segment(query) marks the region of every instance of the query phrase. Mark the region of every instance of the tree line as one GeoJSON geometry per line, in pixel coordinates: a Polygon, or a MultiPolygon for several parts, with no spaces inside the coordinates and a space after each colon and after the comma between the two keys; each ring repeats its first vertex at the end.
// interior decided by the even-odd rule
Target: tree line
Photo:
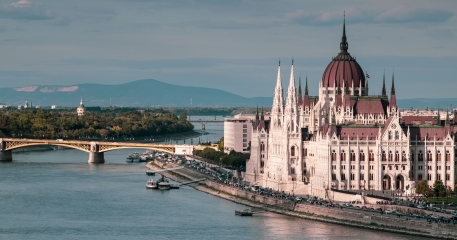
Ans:
{"type": "Polygon", "coordinates": [[[424,196],[429,198],[434,197],[449,197],[454,196],[457,192],[457,183],[455,187],[456,191],[453,191],[451,187],[449,186],[446,187],[441,180],[436,180],[432,186],[427,185],[427,180],[423,179],[418,182],[418,184],[416,188],[416,194],[420,194],[424,196]]]}
{"type": "Polygon", "coordinates": [[[135,110],[126,112],[122,111],[105,111],[101,112],[95,111],[87,111],[85,115],[78,117],[74,111],[61,111],[38,109],[14,110],[10,109],[6,111],[0,111],[0,137],[44,138],[57,138],[70,139],[93,138],[141,137],[147,137],[151,136],[175,133],[179,133],[193,130],[194,126],[188,121],[185,113],[181,113],[178,118],[177,115],[164,110],[135,110]]]}
{"type": "Polygon", "coordinates": [[[218,151],[213,148],[206,148],[203,150],[195,150],[193,154],[203,158],[211,160],[213,164],[221,164],[225,167],[232,169],[238,169],[242,170],[245,169],[246,165],[246,159],[247,161],[250,157],[250,153],[246,153],[236,152],[232,150],[229,154],[225,153],[222,151],[218,151]]]}

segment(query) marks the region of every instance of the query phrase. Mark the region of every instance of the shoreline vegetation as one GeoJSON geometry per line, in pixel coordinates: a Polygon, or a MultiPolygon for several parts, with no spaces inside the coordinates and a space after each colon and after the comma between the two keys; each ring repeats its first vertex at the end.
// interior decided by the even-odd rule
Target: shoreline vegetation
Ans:
{"type": "Polygon", "coordinates": [[[131,140],[135,138],[146,139],[154,139],[158,137],[165,138],[172,134],[188,132],[195,128],[187,119],[187,115],[183,112],[178,115],[162,109],[125,111],[121,108],[101,112],[89,111],[83,116],[77,116],[75,111],[59,111],[39,109],[27,109],[23,110],[13,109],[4,109],[0,111],[0,137],[14,137],[36,139],[125,139],[131,140]]]}
{"type": "MultiPolygon", "coordinates": [[[[429,237],[447,239],[453,239],[454,235],[439,236],[432,231],[420,230],[409,227],[403,223],[395,222],[396,223],[388,222],[389,223],[364,222],[364,219],[348,217],[342,211],[337,217],[328,215],[315,211],[300,211],[300,208],[296,208],[294,203],[292,208],[285,206],[263,203],[255,198],[255,196],[250,197],[246,197],[231,193],[223,188],[228,188],[228,186],[222,185],[218,188],[219,183],[217,183],[207,180],[204,182],[188,184],[190,185],[187,185],[199,191],[224,199],[256,209],[258,209],[284,215],[306,219],[341,225],[352,227],[361,228],[379,231],[389,232],[414,236],[429,237]]],[[[177,182],[181,183],[198,179],[198,176],[193,176],[189,171],[200,174],[190,169],[186,173],[178,172],[181,170],[172,170],[159,173],[177,182]]],[[[171,164],[160,166],[153,161],[146,164],[145,167],[151,170],[163,170],[167,168],[172,168],[178,166],[174,164],[171,164]]]]}

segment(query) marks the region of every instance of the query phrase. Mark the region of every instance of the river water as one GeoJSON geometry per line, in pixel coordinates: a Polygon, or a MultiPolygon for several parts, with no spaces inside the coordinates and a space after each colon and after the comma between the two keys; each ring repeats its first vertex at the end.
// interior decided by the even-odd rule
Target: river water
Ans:
{"type": "Polygon", "coordinates": [[[234,216],[235,209],[241,210],[247,207],[194,190],[189,187],[167,191],[145,189],[145,182],[148,178],[145,174],[144,163],[125,163],[125,156],[139,149],[124,149],[105,153],[106,164],[92,165],[87,164],[88,154],[79,150],[65,149],[63,150],[13,153],[13,163],[0,163],[0,239],[222,239],[400,239],[410,239],[411,236],[359,229],[301,219],[270,213],[260,213],[250,217],[234,216]]]}

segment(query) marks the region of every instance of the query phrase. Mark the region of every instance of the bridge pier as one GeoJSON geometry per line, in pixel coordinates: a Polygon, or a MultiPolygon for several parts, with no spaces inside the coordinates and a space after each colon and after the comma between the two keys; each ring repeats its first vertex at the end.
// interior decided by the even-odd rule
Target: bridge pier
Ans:
{"type": "Polygon", "coordinates": [[[0,150],[0,162],[11,162],[12,160],[12,150],[0,150]]]}
{"type": "Polygon", "coordinates": [[[104,153],[102,152],[90,152],[89,155],[88,163],[101,164],[105,162],[104,155],[104,153]]]}
{"type": "Polygon", "coordinates": [[[202,123],[202,130],[205,130],[205,124],[202,123]]]}

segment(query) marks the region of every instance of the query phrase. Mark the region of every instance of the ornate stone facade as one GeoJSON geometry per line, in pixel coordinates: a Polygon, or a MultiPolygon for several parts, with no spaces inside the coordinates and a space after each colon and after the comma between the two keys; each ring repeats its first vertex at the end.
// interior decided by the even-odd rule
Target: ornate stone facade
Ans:
{"type": "Polygon", "coordinates": [[[393,73],[390,100],[387,98],[384,76],[381,96],[368,96],[368,79],[355,59],[347,52],[348,46],[346,39],[345,25],[343,25],[343,34],[339,53],[328,66],[319,85],[319,96],[309,96],[307,78],[304,95],[302,95],[300,78],[298,93],[296,93],[293,60],[287,94],[287,100],[284,104],[280,64],[279,66],[270,121],[263,120],[263,114],[254,121],[251,142],[251,156],[246,165],[246,181],[276,190],[327,197],[327,190],[331,188],[342,190],[397,190],[405,192],[413,192],[418,181],[425,178],[430,186],[437,180],[442,180],[445,186],[454,188],[456,181],[455,161],[457,156],[454,125],[457,121],[455,114],[450,118],[448,113],[445,121],[433,116],[408,116],[403,119],[397,107],[393,73]]]}

